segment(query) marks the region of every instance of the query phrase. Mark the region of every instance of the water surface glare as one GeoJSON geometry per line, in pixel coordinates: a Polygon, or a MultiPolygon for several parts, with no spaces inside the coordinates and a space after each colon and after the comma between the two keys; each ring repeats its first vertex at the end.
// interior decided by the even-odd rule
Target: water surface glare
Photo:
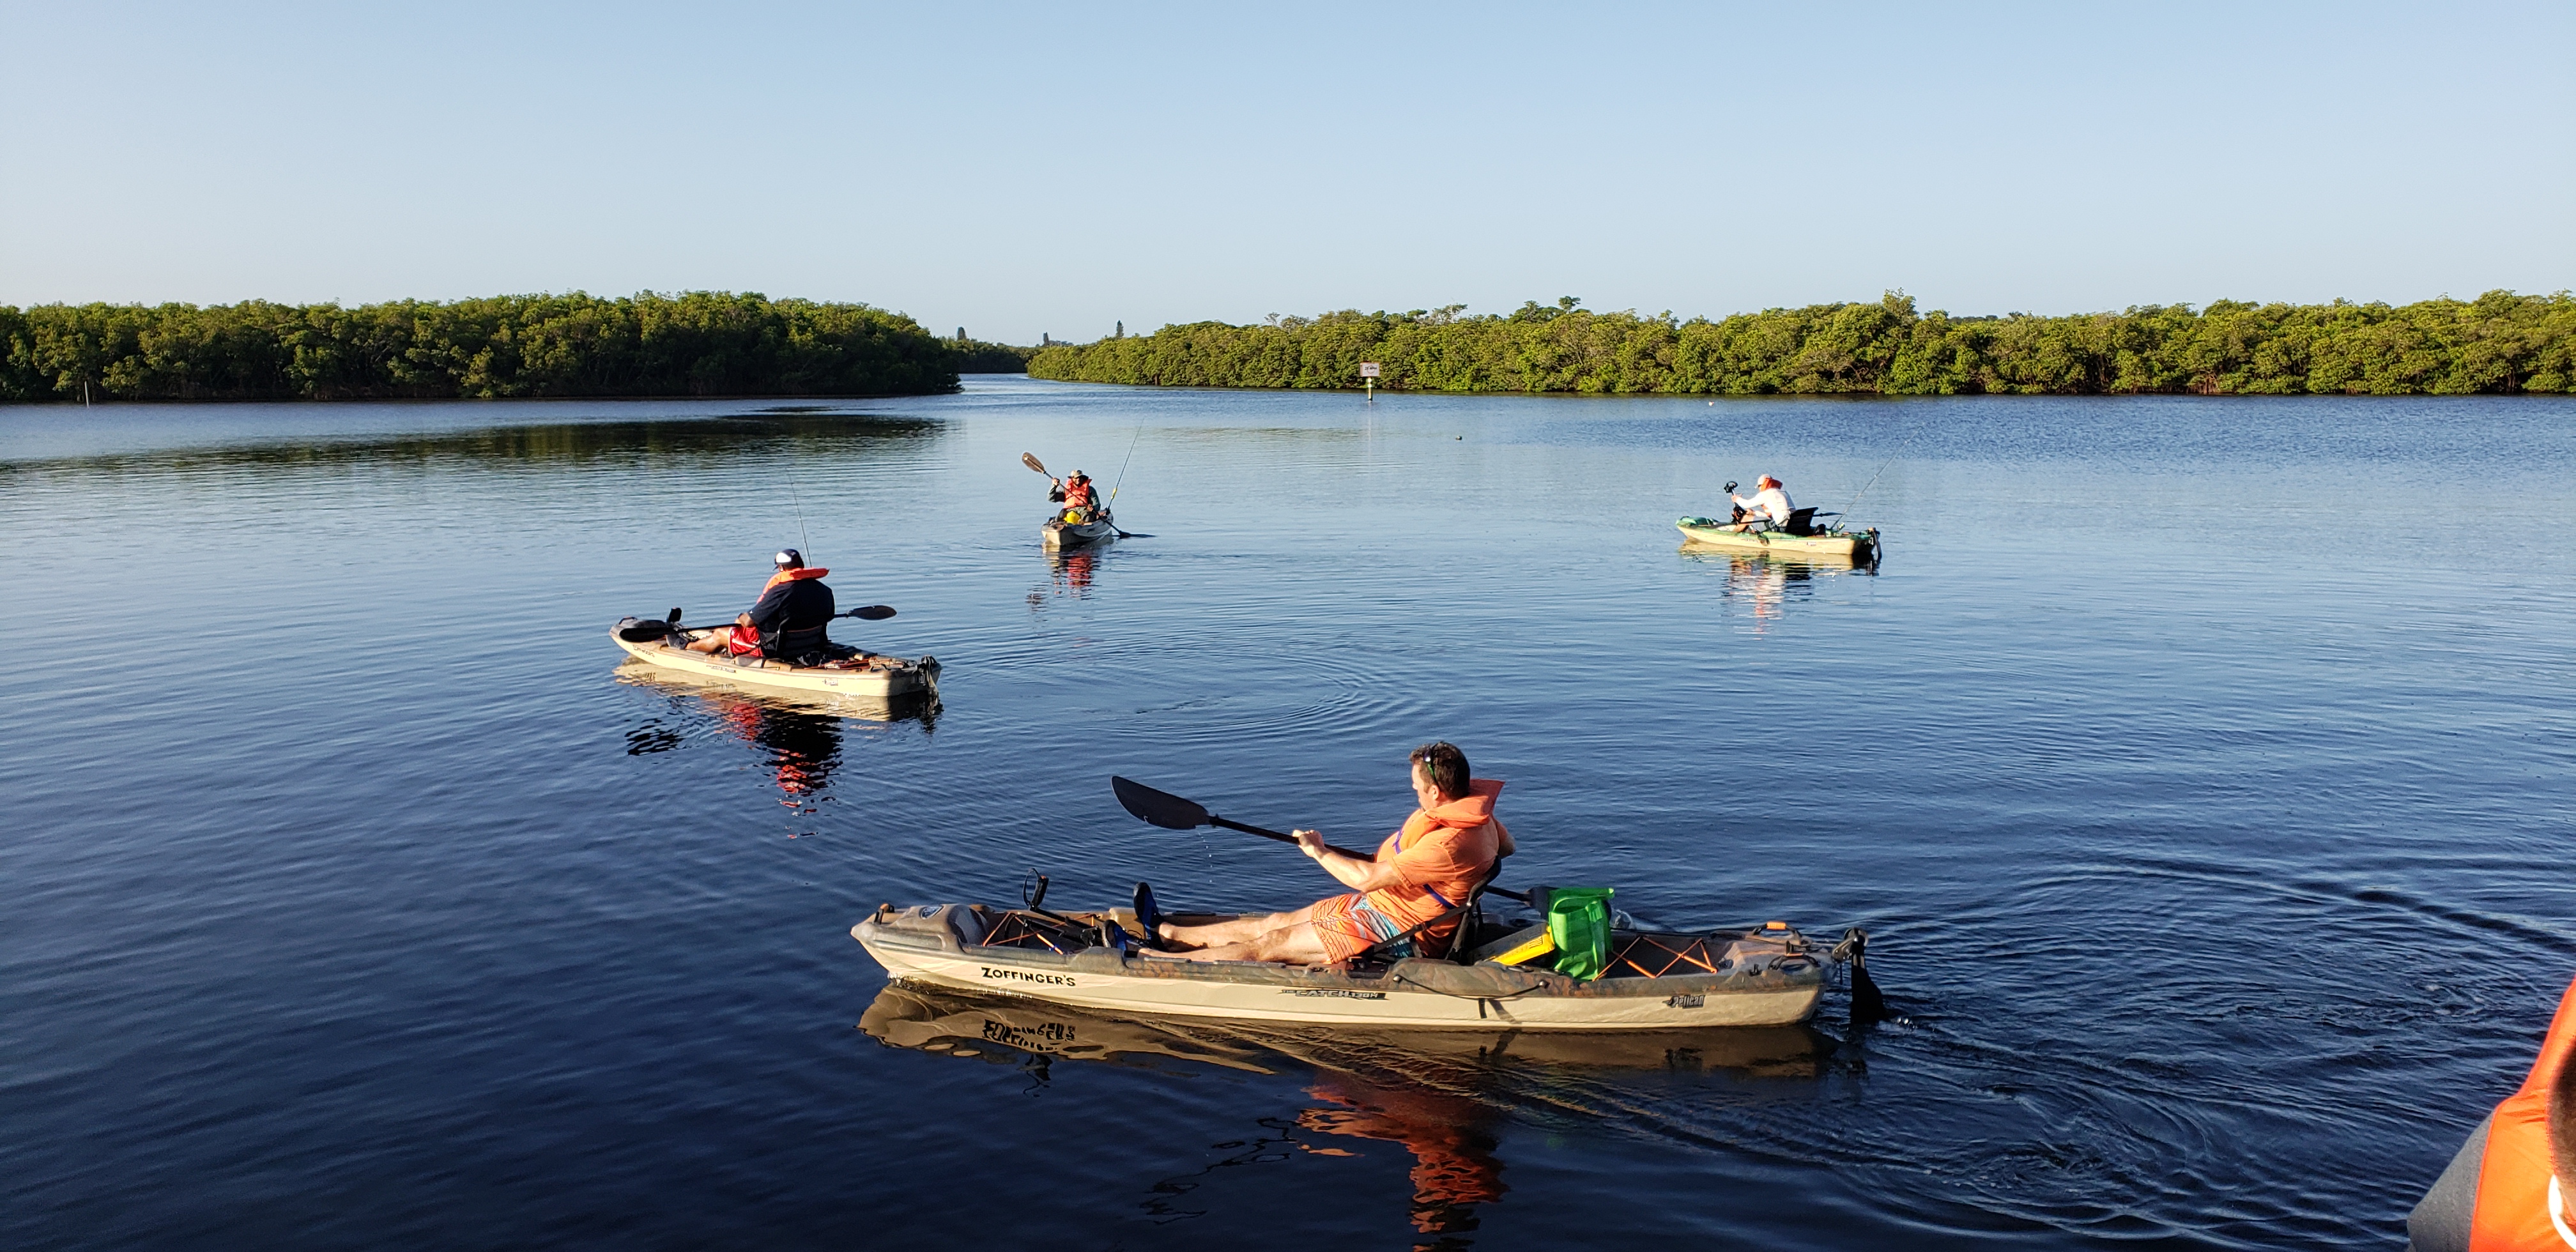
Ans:
{"type": "Polygon", "coordinates": [[[0,679],[0,1245],[816,1247],[947,1231],[1010,1247],[1538,1247],[1636,1234],[1739,1247],[2394,1246],[2406,1211],[2470,1127],[2518,1080],[2575,965],[2576,403],[2544,400],[1591,400],[1137,391],[1005,380],[903,401],[18,408],[0,413],[0,581],[21,651],[0,679]],[[1150,829],[1119,811],[1105,777],[1125,772],[1248,820],[1366,845],[1405,811],[1404,751],[1437,736],[1465,747],[1524,847],[1507,881],[1603,884],[1653,924],[1868,926],[1896,1019],[1854,1030],[1834,996],[1812,1030],[1570,1048],[1536,1037],[1432,1040],[1179,1028],[889,989],[845,930],[879,901],[1012,900],[1029,868],[1053,875],[1052,903],[1109,904],[1147,876],[1167,902],[1238,907],[1303,903],[1331,886],[1293,851],[1233,834],[1150,829]],[[935,716],[832,714],[633,678],[604,635],[621,614],[731,614],[784,543],[809,549],[846,604],[894,603],[901,616],[835,636],[947,665],[935,716]],[[1888,537],[1876,573],[1682,554],[1670,524],[1765,470],[1888,537]],[[1038,551],[1043,486],[1020,452],[1112,482],[1132,540],[1065,562],[1038,551]]]}

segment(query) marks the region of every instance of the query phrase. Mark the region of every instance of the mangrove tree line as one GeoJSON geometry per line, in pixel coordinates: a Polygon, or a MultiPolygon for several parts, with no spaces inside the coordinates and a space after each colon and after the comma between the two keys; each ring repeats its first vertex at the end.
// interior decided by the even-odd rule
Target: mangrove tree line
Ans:
{"type": "Polygon", "coordinates": [[[185,304],[0,306],[0,399],[22,401],[95,398],[165,400],[514,397],[892,395],[955,390],[962,354],[905,316],[862,304],[772,300],[758,294],[706,292],[603,298],[577,293],[443,301],[400,301],[351,307],[253,302],[203,307],[185,304]]]}
{"type": "Polygon", "coordinates": [[[2214,303],[2200,310],[2177,304],[2085,315],[1976,317],[1918,313],[1909,296],[1734,315],[1719,320],[1587,311],[1572,297],[1502,315],[1460,316],[1464,305],[1396,314],[1347,311],[1240,326],[1215,321],[1167,326],[1154,334],[1040,348],[1029,362],[1034,378],[1145,385],[1280,388],[1356,388],[1362,361],[1379,362],[1385,389],[1449,392],[2023,394],[2191,393],[2222,394],[2396,394],[2565,393],[2576,389],[2576,298],[2495,291],[2471,301],[2440,299],[2405,305],[2214,303]]]}

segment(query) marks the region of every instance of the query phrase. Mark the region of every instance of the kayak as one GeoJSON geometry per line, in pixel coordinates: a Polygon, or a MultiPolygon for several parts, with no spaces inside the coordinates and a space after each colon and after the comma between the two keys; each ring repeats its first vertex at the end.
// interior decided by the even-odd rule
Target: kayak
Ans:
{"type": "Polygon", "coordinates": [[[826,714],[835,719],[875,723],[889,726],[902,721],[932,721],[940,711],[939,703],[921,693],[887,696],[848,693],[836,690],[817,692],[755,686],[729,676],[700,675],[660,666],[629,656],[611,670],[613,680],[697,700],[710,713],[729,720],[754,720],[786,711],[826,714]]]}
{"type": "Polygon", "coordinates": [[[1087,520],[1072,522],[1065,520],[1074,510],[1065,510],[1051,515],[1041,528],[1042,544],[1047,550],[1059,550],[1093,545],[1115,538],[1119,532],[1109,511],[1102,507],[1089,510],[1087,520]]]}
{"type": "Polygon", "coordinates": [[[1847,532],[1836,527],[1798,536],[1779,531],[1746,530],[1719,519],[1704,517],[1681,517],[1676,524],[1689,546],[1784,556],[1835,559],[1866,563],[1875,558],[1879,537],[1875,528],[1847,532]]]}
{"type": "Polygon", "coordinates": [[[1721,1029],[1526,1033],[1493,1023],[1471,1030],[1360,1029],[1215,1022],[1180,1017],[1124,1017],[1019,997],[896,982],[883,989],[860,1017],[859,1028],[884,1046],[1015,1064],[1032,1057],[1122,1063],[1177,1061],[1248,1073],[1273,1074],[1297,1065],[1339,1070],[1392,1068],[1419,1076],[1421,1061],[1443,1061],[1489,1071],[1498,1063],[1595,1069],[1732,1071],[1767,1078],[1815,1077],[1834,1045],[1810,1025],[1721,1029]]]}
{"type": "Polygon", "coordinates": [[[782,660],[690,652],[680,636],[638,642],[622,637],[621,628],[636,624],[637,619],[627,618],[611,629],[611,639],[635,660],[672,675],[748,684],[766,689],[877,698],[935,695],[941,664],[929,655],[912,661],[888,656],[866,656],[819,666],[798,666],[782,660]]]}
{"type": "MultiPolygon", "coordinates": [[[[1417,957],[1325,968],[1259,962],[1186,961],[1105,946],[1106,925],[1137,934],[1132,909],[1076,913],[953,904],[885,905],[852,928],[852,935],[895,979],[1027,997],[1095,1010],[1256,1022],[1542,1031],[1632,1030],[1791,1025],[1809,1020],[1827,983],[1828,965],[1866,940],[1859,937],[1827,954],[1783,922],[1736,934],[1690,934],[1615,929],[1604,973],[1582,982],[1534,962],[1516,965],[1494,961],[1543,929],[1480,920],[1465,962],[1417,957]]],[[[1230,920],[1230,915],[1171,915],[1168,920],[1187,925],[1230,920]]]]}

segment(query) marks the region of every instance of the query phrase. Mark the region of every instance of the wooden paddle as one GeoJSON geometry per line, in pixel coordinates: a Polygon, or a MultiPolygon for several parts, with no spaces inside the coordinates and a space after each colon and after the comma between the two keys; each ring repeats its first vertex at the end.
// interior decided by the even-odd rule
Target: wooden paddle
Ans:
{"type": "MultiPolygon", "coordinates": [[[[1293,835],[1235,821],[1212,814],[1197,802],[1138,783],[1120,776],[1113,776],[1111,780],[1114,791],[1122,806],[1133,815],[1151,824],[1168,829],[1191,829],[1201,826],[1216,826],[1292,844],[1298,842],[1293,835]]],[[[1374,856],[1327,844],[1324,850],[1362,861],[1372,861],[1374,856]]],[[[1527,903],[1528,896],[1487,885],[1484,892],[1527,903]]]]}
{"type": "MultiPolygon", "coordinates": [[[[681,610],[675,608],[665,620],[642,619],[619,629],[619,636],[629,642],[648,642],[688,630],[714,630],[733,623],[684,628],[679,625],[681,610]]],[[[891,607],[882,605],[868,605],[833,615],[835,619],[846,618],[874,621],[896,617],[897,611],[891,607]]]]}
{"type": "Polygon", "coordinates": [[[1036,472],[1053,479],[1055,477],[1046,468],[1033,454],[1024,452],[1021,459],[1024,465],[1036,472]]]}

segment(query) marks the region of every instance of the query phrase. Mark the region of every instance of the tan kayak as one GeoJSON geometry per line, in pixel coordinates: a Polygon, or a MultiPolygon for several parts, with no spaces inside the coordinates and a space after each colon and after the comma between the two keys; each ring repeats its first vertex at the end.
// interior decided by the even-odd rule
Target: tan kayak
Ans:
{"type": "Polygon", "coordinates": [[[1042,546],[1049,551],[1059,551],[1095,545],[1117,538],[1120,532],[1106,506],[1088,510],[1063,510],[1049,517],[1041,527],[1042,546]],[[1079,522],[1067,519],[1080,516],[1079,522]]]}
{"type": "Polygon", "coordinates": [[[1752,529],[1707,517],[1683,517],[1676,523],[1687,544],[1699,548],[1805,558],[1819,558],[1865,564],[1876,556],[1878,536],[1875,528],[1858,531],[1831,529],[1792,534],[1777,530],[1752,529]]]}
{"type": "MultiPolygon", "coordinates": [[[[1534,964],[1406,958],[1368,966],[1320,968],[1247,961],[1185,961],[1102,946],[1105,925],[1134,932],[1134,914],[1124,909],[1071,914],[959,904],[880,907],[850,933],[897,979],[1043,999],[1100,1012],[1372,1027],[1552,1031],[1636,1030],[1793,1025],[1811,1018],[1839,952],[1827,953],[1784,924],[1729,935],[1616,931],[1605,974],[1582,981],[1534,964]]],[[[1171,921],[1198,924],[1223,917],[1172,915],[1171,921]]],[[[1478,940],[1498,942],[1511,936],[1477,934],[1478,940]]]]}
{"type": "Polygon", "coordinates": [[[682,645],[685,636],[638,642],[623,638],[620,628],[634,624],[635,619],[627,619],[609,632],[614,643],[636,660],[675,675],[721,680],[776,690],[885,699],[904,696],[935,695],[940,663],[928,655],[913,661],[881,655],[813,667],[799,666],[780,660],[690,652],[682,645]]]}

